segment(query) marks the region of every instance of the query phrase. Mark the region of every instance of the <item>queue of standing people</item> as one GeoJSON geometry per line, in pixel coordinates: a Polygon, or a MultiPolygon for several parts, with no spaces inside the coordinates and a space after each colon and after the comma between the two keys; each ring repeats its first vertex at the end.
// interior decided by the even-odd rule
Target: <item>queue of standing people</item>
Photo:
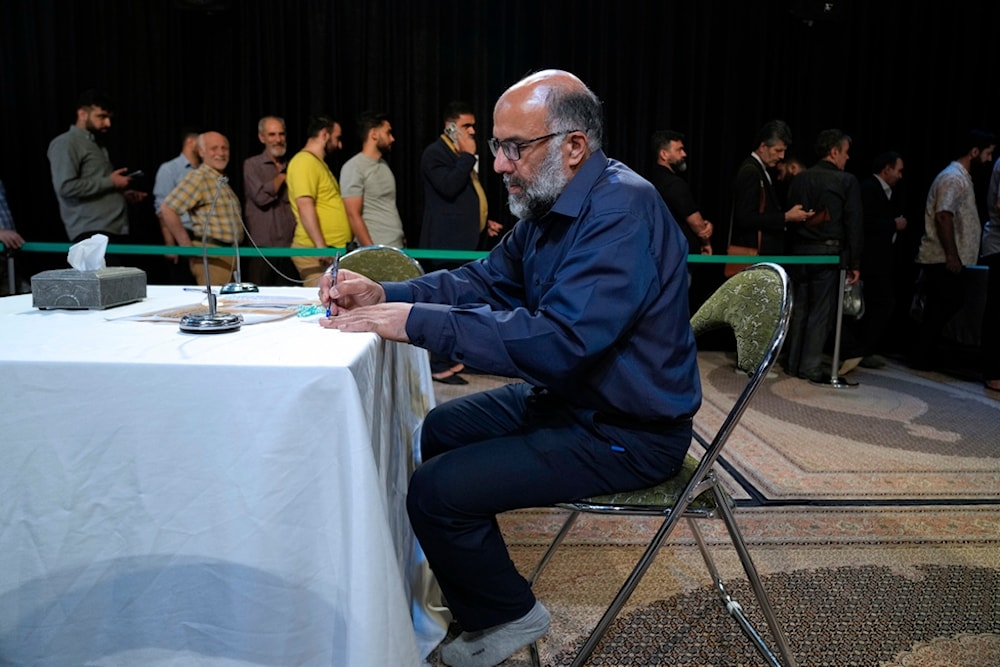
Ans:
{"type": "MultiPolygon", "coordinates": [[[[351,243],[400,247],[407,245],[396,203],[396,180],[386,160],[394,140],[391,121],[385,114],[366,111],[359,115],[356,126],[362,150],[346,161],[337,179],[325,161],[328,154],[341,149],[342,125],[335,119],[320,115],[309,120],[305,145],[293,155],[288,152],[285,120],[277,116],[264,116],[256,127],[263,151],[243,161],[244,201],[240,200],[229,181],[230,144],[228,137],[219,131],[188,128],[181,131],[179,155],[159,165],[153,187],[153,207],[165,245],[186,247],[206,241],[208,246],[227,246],[246,242],[259,247],[343,248],[351,243]]],[[[87,90],[79,97],[72,126],[50,142],[48,152],[53,186],[68,240],[75,243],[99,233],[107,236],[110,243],[127,243],[130,232],[128,205],[142,202],[149,195],[137,184],[145,173],[115,167],[102,138],[111,128],[114,109],[111,99],[97,90],[87,90]]],[[[333,259],[329,257],[295,257],[292,262],[252,257],[247,261],[247,277],[262,284],[312,284],[333,259]]],[[[205,282],[199,259],[182,260],[177,256],[166,256],[171,283],[205,282]]],[[[235,267],[231,257],[213,257],[210,261],[211,284],[228,282],[235,267]]]]}
{"type": "MultiPolygon", "coordinates": [[[[790,265],[796,303],[783,363],[788,374],[817,382],[861,367],[880,368],[887,362],[880,353],[896,299],[893,243],[908,224],[894,191],[903,174],[904,157],[895,151],[882,152],[861,181],[846,170],[852,138],[839,129],[823,130],[815,140],[815,164],[808,168],[786,154],[793,141],[790,127],[781,119],[764,123],[735,175],[728,219],[719,225],[704,217],[683,174],[688,158],[682,132],[658,131],[651,137],[655,164],[648,175],[680,225],[692,254],[712,254],[716,228],[728,230],[727,244],[755,247],[761,255],[837,255],[840,263],[790,265]],[[866,313],[862,320],[844,319],[841,364],[833,370],[826,359],[836,315],[838,274],[844,268],[848,286],[863,278],[866,313]]],[[[349,244],[406,246],[402,223],[396,204],[396,181],[386,159],[395,140],[390,119],[384,113],[362,112],[356,122],[361,151],[346,161],[337,179],[326,162],[331,153],[343,149],[341,122],[322,114],[309,119],[305,144],[294,155],[288,150],[285,121],[276,115],[261,118],[256,129],[263,150],[243,162],[244,199],[241,203],[226,177],[230,154],[227,136],[215,131],[182,130],[180,154],[159,166],[153,190],[153,205],[165,245],[191,246],[205,238],[210,247],[249,242],[258,247],[341,248],[349,244]]],[[[954,149],[954,159],[929,188],[921,245],[915,260],[921,270],[917,286],[919,322],[906,357],[915,369],[935,368],[941,331],[964,302],[964,268],[980,262],[993,267],[1000,252],[995,175],[991,182],[985,227],[979,220],[972,174],[990,166],[995,140],[990,132],[974,131],[954,149]]],[[[92,89],[80,95],[74,125],[51,141],[48,151],[54,187],[68,238],[72,243],[102,232],[113,244],[129,238],[128,205],[146,200],[147,194],[133,184],[140,174],[115,167],[98,138],[111,129],[112,101],[92,89]]],[[[442,112],[442,134],[425,148],[420,165],[425,205],[419,245],[435,249],[489,250],[504,231],[490,211],[480,179],[475,112],[465,103],[452,101],[442,112]]],[[[246,278],[260,284],[315,284],[332,260],[332,255],[266,259],[253,254],[247,259],[246,278]]],[[[204,282],[199,260],[167,256],[171,283],[204,282]]],[[[693,308],[711,291],[710,273],[694,265],[688,266],[693,308]]],[[[434,358],[434,380],[461,384],[462,362],[434,358]]],[[[212,284],[229,282],[235,264],[230,257],[216,257],[210,261],[212,284]]],[[[996,330],[996,289],[992,289],[981,340],[996,330]]],[[[986,363],[986,387],[1000,390],[1000,361],[986,363]]],[[[447,263],[431,263],[429,269],[454,268],[447,263]]]]}
{"type": "MultiPolygon", "coordinates": [[[[876,154],[868,173],[860,180],[846,171],[853,139],[839,128],[820,131],[814,144],[816,163],[807,168],[800,157],[786,155],[793,141],[790,127],[782,120],[771,120],[760,128],[753,149],[739,166],[733,184],[727,244],[754,248],[762,255],[837,255],[839,264],[791,264],[795,308],[782,362],[787,374],[821,384],[860,367],[881,369],[888,362],[881,353],[897,301],[898,254],[894,246],[908,225],[896,187],[903,176],[904,158],[893,149],[876,154]],[[825,354],[833,344],[841,268],[848,287],[863,279],[864,314],[859,318],[849,316],[842,319],[842,350],[835,370],[825,354]]],[[[916,370],[941,370],[940,340],[946,324],[965,304],[969,266],[981,263],[990,268],[985,312],[979,337],[982,342],[995,341],[1000,330],[1000,271],[994,268],[1000,264],[1000,160],[996,161],[986,198],[987,221],[980,222],[973,177],[990,166],[996,139],[991,132],[976,129],[960,139],[952,150],[953,160],[931,184],[926,201],[923,233],[915,260],[918,268],[915,336],[903,352],[907,363],[916,370]]],[[[688,238],[690,253],[712,254],[713,224],[703,218],[689,185],[679,175],[687,168],[683,133],[659,130],[651,138],[656,164],[649,176],[688,238]]],[[[1000,356],[989,343],[981,345],[986,388],[1000,391],[1000,356]]],[[[698,302],[698,273],[690,271],[693,304],[698,302]]]]}

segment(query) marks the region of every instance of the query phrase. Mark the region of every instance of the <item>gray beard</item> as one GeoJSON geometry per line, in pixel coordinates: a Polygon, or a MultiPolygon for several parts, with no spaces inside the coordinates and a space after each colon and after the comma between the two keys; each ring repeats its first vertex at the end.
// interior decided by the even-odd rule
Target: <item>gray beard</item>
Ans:
{"type": "Polygon", "coordinates": [[[508,205],[511,212],[517,219],[539,218],[549,212],[568,182],[570,177],[564,171],[561,158],[561,145],[554,142],[552,146],[546,153],[546,157],[532,181],[528,184],[507,174],[504,178],[505,184],[509,184],[512,180],[523,188],[521,194],[508,194],[508,205]]]}

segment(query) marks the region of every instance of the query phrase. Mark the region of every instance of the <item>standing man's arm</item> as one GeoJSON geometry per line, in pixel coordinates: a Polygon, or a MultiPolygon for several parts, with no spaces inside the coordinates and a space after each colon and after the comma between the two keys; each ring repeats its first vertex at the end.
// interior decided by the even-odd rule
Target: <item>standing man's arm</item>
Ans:
{"type": "Polygon", "coordinates": [[[192,245],[187,232],[183,226],[179,214],[172,207],[165,203],[160,207],[159,216],[165,241],[170,236],[174,242],[167,245],[190,246],[192,245]]]}
{"type": "Polygon", "coordinates": [[[950,211],[942,211],[935,212],[934,221],[939,241],[945,254],[945,265],[948,271],[956,274],[960,272],[963,265],[958,253],[955,237],[954,228],[954,214],[950,211]]]}
{"type": "Polygon", "coordinates": [[[369,246],[374,245],[365,222],[362,215],[363,205],[363,197],[344,197],[343,200],[348,219],[353,235],[361,246],[369,246]]]}
{"type": "Polygon", "coordinates": [[[114,190],[125,190],[132,180],[125,175],[127,168],[116,169],[106,176],[83,178],[80,173],[80,157],[69,142],[65,140],[56,140],[50,146],[48,152],[53,186],[59,197],[68,198],[87,199],[114,190]]]}
{"type": "Polygon", "coordinates": [[[864,243],[864,225],[863,208],[859,181],[853,176],[845,174],[847,185],[845,196],[844,223],[846,245],[848,250],[846,278],[846,283],[851,286],[860,279],[860,268],[864,243]]]}
{"type": "Polygon", "coordinates": [[[699,211],[696,211],[687,217],[686,222],[689,227],[697,236],[701,241],[701,254],[712,255],[711,237],[714,229],[713,224],[703,218],[699,211]]]}
{"type": "MultiPolygon", "coordinates": [[[[160,225],[160,229],[164,244],[170,246],[177,245],[174,235],[164,220],[161,212],[162,204],[173,188],[170,179],[166,165],[161,165],[157,171],[154,183],[153,191],[154,203],[154,210],[160,225]]],[[[175,263],[177,262],[177,256],[168,256],[168,258],[175,263]]]]}
{"type": "MultiPolygon", "coordinates": [[[[306,232],[316,248],[326,248],[327,246],[318,218],[314,199],[309,196],[298,196],[295,201],[299,212],[299,218],[303,228],[306,232]]],[[[320,257],[319,260],[326,264],[332,263],[332,257],[320,257]]]]}
{"type": "Polygon", "coordinates": [[[255,163],[253,159],[249,159],[244,162],[244,188],[247,198],[253,202],[259,209],[266,209],[278,199],[286,179],[286,173],[277,169],[274,178],[267,178],[268,162],[255,163]]]}

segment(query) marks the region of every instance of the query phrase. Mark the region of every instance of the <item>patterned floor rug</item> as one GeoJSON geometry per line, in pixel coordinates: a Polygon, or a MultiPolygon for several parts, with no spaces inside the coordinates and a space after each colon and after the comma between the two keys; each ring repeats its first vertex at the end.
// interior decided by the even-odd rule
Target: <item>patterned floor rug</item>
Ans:
{"type": "MultiPolygon", "coordinates": [[[[836,509],[758,508],[737,511],[753,556],[798,664],[803,667],[995,667],[1000,661],[1000,531],[993,511],[987,508],[904,508],[874,512],[864,507],[836,509]]],[[[682,527],[665,546],[588,664],[593,666],[664,665],[691,667],[765,664],[724,610],[690,534],[682,527]]],[[[554,667],[568,665],[635,562],[655,523],[647,519],[624,521],[593,515],[582,517],[536,583],[535,592],[553,614],[552,630],[538,645],[542,664],[554,667]]],[[[539,509],[507,513],[500,518],[513,560],[524,574],[532,570],[565,514],[561,510],[539,509]]],[[[764,629],[734,553],[722,545],[720,531],[707,533],[723,577],[750,617],[764,629]]],[[[532,663],[526,649],[504,662],[504,667],[526,667],[532,663]]]]}
{"type": "MultiPolygon", "coordinates": [[[[727,483],[737,500],[740,525],[800,667],[994,667],[1000,664],[1000,441],[1000,402],[974,381],[911,371],[892,363],[887,369],[854,371],[854,388],[819,386],[778,373],[767,380],[736,431],[726,453],[727,483]]],[[[764,664],[721,605],[691,536],[682,524],[667,543],[590,661],[592,666],[665,665],[693,667],[764,664]]],[[[583,516],[535,586],[536,593],[553,614],[553,628],[539,644],[542,665],[567,666],[628,573],[657,524],[653,520],[583,516]]],[[[499,517],[513,559],[524,574],[530,572],[565,514],[560,510],[542,508],[512,512],[499,517]]],[[[699,353],[705,400],[697,420],[704,432],[717,428],[742,382],[727,352],[699,353]]],[[[724,533],[709,522],[705,536],[716,549],[719,568],[751,618],[759,619],[735,556],[725,545],[724,533]]],[[[439,387],[438,401],[500,384],[504,379],[470,374],[468,387],[439,387]]],[[[504,662],[504,667],[525,667],[531,663],[526,649],[504,662]]],[[[435,651],[429,664],[439,665],[435,651]]]]}
{"type": "MultiPolygon", "coordinates": [[[[917,374],[893,364],[882,370],[859,369],[849,376],[858,386],[843,388],[817,385],[779,373],[767,380],[744,415],[723,456],[737,474],[765,500],[794,501],[836,500],[840,501],[933,500],[1000,501],[1000,402],[979,384],[930,373],[917,374]]],[[[701,352],[699,358],[705,400],[696,420],[704,430],[717,428],[744,381],[736,374],[727,352],[701,352]]]]}

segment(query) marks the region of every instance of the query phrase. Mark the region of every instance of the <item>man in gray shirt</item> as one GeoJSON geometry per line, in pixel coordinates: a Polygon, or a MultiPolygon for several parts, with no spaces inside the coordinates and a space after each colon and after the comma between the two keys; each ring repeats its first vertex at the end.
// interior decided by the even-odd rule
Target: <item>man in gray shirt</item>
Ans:
{"type": "Polygon", "coordinates": [[[98,233],[106,234],[112,244],[126,241],[129,230],[126,204],[142,201],[148,194],[131,189],[132,176],[126,174],[127,168],[114,169],[106,148],[97,143],[97,136],[107,133],[111,125],[112,109],[110,101],[96,90],[89,90],[81,94],[77,107],[75,123],[64,133],[56,137],[50,142],[47,153],[50,164],[53,185],[69,240],[75,243],[98,233]]]}
{"type": "Polygon", "coordinates": [[[401,220],[396,205],[396,184],[394,176],[384,157],[389,152],[394,139],[391,125],[384,113],[364,112],[358,118],[358,129],[362,144],[362,150],[343,165],[340,178],[342,196],[350,225],[355,238],[361,246],[382,245],[400,248],[406,246],[401,220]]]}

